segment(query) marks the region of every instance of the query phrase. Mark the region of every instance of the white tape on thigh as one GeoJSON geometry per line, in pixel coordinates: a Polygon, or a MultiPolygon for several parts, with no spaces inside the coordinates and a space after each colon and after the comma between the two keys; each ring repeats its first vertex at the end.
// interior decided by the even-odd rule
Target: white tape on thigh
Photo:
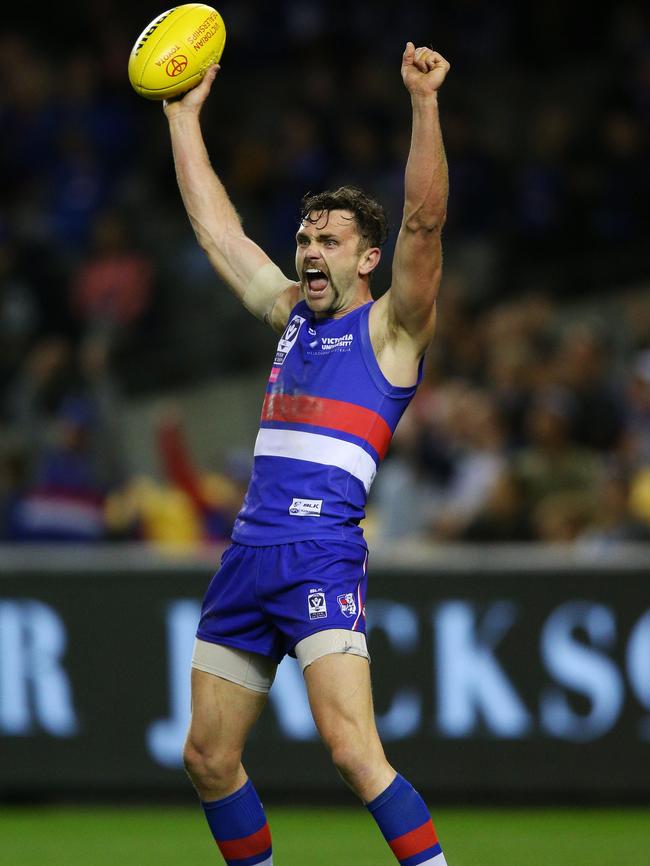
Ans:
{"type": "Polygon", "coordinates": [[[251,690],[262,693],[268,693],[274,680],[277,667],[276,662],[266,656],[226,646],[204,641],[197,638],[195,642],[192,660],[192,667],[233,682],[251,690]]]}
{"type": "Polygon", "coordinates": [[[329,654],[346,653],[363,657],[370,661],[365,635],[360,632],[355,632],[344,629],[329,629],[320,631],[305,638],[298,643],[295,648],[296,656],[301,666],[302,671],[317,659],[329,654]]]}

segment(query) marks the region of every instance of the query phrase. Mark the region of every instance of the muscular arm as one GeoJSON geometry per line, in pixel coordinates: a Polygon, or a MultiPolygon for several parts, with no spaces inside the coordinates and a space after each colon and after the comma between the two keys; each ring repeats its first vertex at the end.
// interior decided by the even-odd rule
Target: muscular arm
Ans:
{"type": "Polygon", "coordinates": [[[438,91],[450,66],[440,55],[429,49],[417,49],[409,42],[403,58],[402,75],[411,96],[413,114],[411,144],[405,175],[405,199],[403,217],[394,255],[391,289],[387,294],[387,327],[411,345],[418,356],[423,353],[432,337],[435,323],[435,304],[441,278],[442,266],[441,232],[445,221],[448,192],[448,175],[438,111],[438,91]]]}
{"type": "Polygon", "coordinates": [[[266,320],[277,329],[282,329],[298,293],[296,285],[284,275],[263,250],[246,236],[239,217],[229,198],[223,185],[212,168],[202,136],[199,117],[201,109],[216,74],[216,67],[212,67],[200,84],[180,100],[165,103],[165,112],[168,120],[177,179],[181,196],[197,239],[215,270],[242,302],[257,318],[266,320]]]}

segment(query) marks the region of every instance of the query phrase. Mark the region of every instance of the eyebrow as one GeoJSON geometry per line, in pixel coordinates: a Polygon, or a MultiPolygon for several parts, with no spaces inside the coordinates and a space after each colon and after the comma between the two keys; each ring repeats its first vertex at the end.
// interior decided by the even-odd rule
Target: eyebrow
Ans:
{"type": "MultiPolygon", "coordinates": [[[[315,236],[317,240],[324,240],[333,239],[340,240],[339,236],[329,233],[319,233],[315,236]]],[[[309,239],[309,235],[303,231],[298,231],[296,235],[296,239],[299,240],[303,238],[309,239]]]]}

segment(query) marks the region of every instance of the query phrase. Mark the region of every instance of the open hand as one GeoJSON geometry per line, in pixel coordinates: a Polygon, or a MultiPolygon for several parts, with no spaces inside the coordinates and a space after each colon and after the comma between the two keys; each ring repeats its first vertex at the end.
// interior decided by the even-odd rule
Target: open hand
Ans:
{"type": "Polygon", "coordinates": [[[416,48],[413,42],[407,42],[402,61],[401,73],[405,86],[412,95],[429,95],[437,91],[442,84],[451,66],[441,54],[427,47],[416,48]]]}
{"type": "Polygon", "coordinates": [[[163,100],[163,108],[168,118],[170,118],[184,112],[190,112],[199,113],[210,91],[213,82],[220,68],[219,64],[215,64],[208,68],[200,83],[181,96],[170,99],[163,100]]]}

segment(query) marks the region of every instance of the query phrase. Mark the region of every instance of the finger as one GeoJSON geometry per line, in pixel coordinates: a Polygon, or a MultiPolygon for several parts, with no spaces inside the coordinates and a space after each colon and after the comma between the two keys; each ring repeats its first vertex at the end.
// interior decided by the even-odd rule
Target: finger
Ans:
{"type": "Polygon", "coordinates": [[[415,49],[414,58],[414,64],[420,72],[426,73],[429,69],[427,62],[427,58],[431,53],[430,49],[423,47],[415,49]]]}
{"type": "Polygon", "coordinates": [[[412,65],[416,49],[414,43],[409,41],[407,42],[402,61],[402,65],[412,65]]]}
{"type": "Polygon", "coordinates": [[[206,71],[201,83],[203,84],[205,81],[205,87],[209,90],[220,68],[218,65],[214,64],[209,67],[206,71]]]}
{"type": "Polygon", "coordinates": [[[448,69],[450,65],[448,62],[439,52],[431,50],[429,56],[431,58],[435,61],[436,65],[444,67],[448,69]]]}
{"type": "Polygon", "coordinates": [[[424,46],[416,49],[416,56],[419,58],[432,58],[439,62],[443,63],[447,63],[444,57],[437,51],[429,47],[424,46]]]}

